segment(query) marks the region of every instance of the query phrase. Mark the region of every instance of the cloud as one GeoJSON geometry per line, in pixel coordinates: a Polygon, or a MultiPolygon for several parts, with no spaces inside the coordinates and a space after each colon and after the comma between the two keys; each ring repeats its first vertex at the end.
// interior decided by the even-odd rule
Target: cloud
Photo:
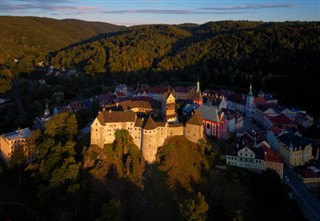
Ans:
{"type": "Polygon", "coordinates": [[[95,7],[89,6],[74,6],[54,5],[46,4],[48,5],[28,4],[15,4],[17,5],[11,4],[3,4],[2,7],[2,11],[4,12],[8,12],[13,11],[11,12],[18,11],[30,11],[39,10],[44,11],[59,12],[63,11],[64,12],[71,12],[75,13],[76,12],[80,13],[85,12],[95,12],[99,11],[99,9],[95,7]]]}
{"type": "Polygon", "coordinates": [[[144,9],[140,10],[103,10],[100,12],[107,14],[178,14],[182,15],[195,14],[241,14],[245,12],[229,11],[217,12],[209,11],[189,10],[182,10],[164,9],[144,9]]]}
{"type": "Polygon", "coordinates": [[[215,7],[209,7],[199,8],[199,10],[215,10],[219,11],[230,10],[240,10],[255,9],[259,9],[274,8],[272,9],[279,8],[291,8],[297,6],[294,4],[279,4],[267,3],[265,4],[247,4],[235,6],[231,6],[215,7]]]}
{"type": "Polygon", "coordinates": [[[243,14],[254,13],[255,10],[271,8],[273,9],[280,8],[290,8],[295,6],[295,4],[277,4],[273,3],[255,4],[246,4],[234,6],[206,7],[195,9],[183,10],[185,9],[156,9],[152,8],[148,9],[134,9],[108,10],[103,8],[83,5],[78,6],[74,4],[64,4],[67,3],[77,3],[73,0],[53,0],[29,0],[19,1],[21,0],[8,3],[4,3],[2,6],[2,12],[15,12],[28,11],[32,12],[36,11],[45,12],[49,12],[53,15],[55,13],[61,15],[73,15],[85,13],[106,14],[166,14],[179,15],[202,14],[212,15],[217,14],[243,14]]]}

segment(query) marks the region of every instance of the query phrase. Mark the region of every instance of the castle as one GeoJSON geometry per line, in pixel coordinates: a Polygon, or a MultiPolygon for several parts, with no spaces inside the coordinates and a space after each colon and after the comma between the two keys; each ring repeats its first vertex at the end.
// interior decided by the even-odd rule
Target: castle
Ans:
{"type": "Polygon", "coordinates": [[[175,111],[175,97],[173,92],[169,89],[162,95],[161,102],[161,110],[153,110],[152,105],[148,105],[148,101],[139,101],[133,102],[128,100],[126,104],[116,104],[116,107],[127,106],[120,111],[115,111],[111,108],[108,110],[104,110],[98,114],[98,115],[91,125],[91,145],[96,145],[103,149],[105,144],[113,143],[115,139],[115,135],[116,130],[121,129],[127,130],[133,139],[134,143],[138,146],[144,158],[147,162],[151,163],[155,160],[158,147],[163,146],[165,139],[174,136],[184,135],[189,140],[196,143],[198,140],[203,138],[203,120],[201,114],[196,111],[191,118],[187,121],[185,125],[178,123],[178,117],[175,111]],[[160,112],[164,120],[160,121],[155,121],[150,114],[146,117],[143,113],[149,113],[153,111],[156,113],[160,112]],[[129,107],[128,102],[131,102],[129,107]]]}

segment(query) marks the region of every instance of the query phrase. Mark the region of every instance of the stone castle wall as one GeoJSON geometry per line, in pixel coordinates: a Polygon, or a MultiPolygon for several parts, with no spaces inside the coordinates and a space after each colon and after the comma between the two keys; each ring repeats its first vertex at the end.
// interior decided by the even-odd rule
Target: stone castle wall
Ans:
{"type": "Polygon", "coordinates": [[[203,139],[203,125],[198,125],[186,124],[186,126],[184,128],[184,136],[189,140],[192,142],[197,143],[199,139],[203,139]]]}
{"type": "Polygon", "coordinates": [[[158,147],[162,146],[166,138],[174,136],[178,136],[185,135],[187,139],[193,142],[197,143],[199,139],[203,138],[203,131],[202,126],[186,125],[185,128],[182,124],[174,125],[165,124],[164,126],[158,126],[157,128],[150,130],[146,130],[140,127],[135,127],[132,122],[118,122],[106,123],[102,126],[96,117],[91,127],[91,145],[96,145],[103,149],[105,144],[109,144],[113,143],[115,139],[114,135],[117,129],[124,129],[128,130],[134,142],[142,152],[142,154],[147,162],[152,162],[155,160],[158,147]]]}
{"type": "Polygon", "coordinates": [[[154,161],[155,160],[158,146],[158,133],[157,129],[152,129],[154,130],[143,130],[142,138],[141,147],[142,154],[145,160],[150,163],[154,161]]]}

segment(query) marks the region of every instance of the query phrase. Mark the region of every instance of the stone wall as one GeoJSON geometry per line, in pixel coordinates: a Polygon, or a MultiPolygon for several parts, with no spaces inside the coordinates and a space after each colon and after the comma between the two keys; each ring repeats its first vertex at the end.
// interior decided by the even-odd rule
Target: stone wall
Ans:
{"type": "Polygon", "coordinates": [[[184,132],[183,125],[181,124],[177,125],[169,125],[167,128],[167,137],[176,136],[180,136],[184,134],[184,132]]]}
{"type": "Polygon", "coordinates": [[[142,138],[141,147],[142,154],[144,158],[147,162],[151,163],[155,160],[158,147],[158,141],[157,136],[158,138],[158,133],[157,129],[152,129],[154,130],[143,130],[142,134],[142,138]]]}
{"type": "Polygon", "coordinates": [[[203,139],[203,125],[198,125],[186,124],[186,126],[184,128],[184,136],[189,140],[192,142],[197,143],[199,139],[203,139]]]}

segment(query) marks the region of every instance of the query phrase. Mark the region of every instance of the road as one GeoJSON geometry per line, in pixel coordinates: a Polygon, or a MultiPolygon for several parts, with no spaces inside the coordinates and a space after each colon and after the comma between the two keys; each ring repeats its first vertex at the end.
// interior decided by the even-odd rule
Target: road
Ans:
{"type": "MultiPolygon", "coordinates": [[[[308,188],[299,180],[297,176],[291,169],[284,165],[284,176],[288,176],[289,180],[283,179],[283,180],[292,190],[294,194],[296,200],[299,206],[307,218],[311,221],[320,221],[320,202],[308,188]]],[[[244,118],[244,124],[243,131],[249,130],[253,129],[260,132],[262,131],[255,123],[251,121],[246,118],[244,118]]]]}
{"type": "Polygon", "coordinates": [[[303,211],[306,217],[311,221],[319,221],[320,219],[320,202],[308,188],[301,182],[293,171],[289,168],[285,166],[284,167],[284,176],[288,176],[289,180],[283,179],[286,184],[291,188],[295,196],[295,198],[302,211],[303,211]]]}

